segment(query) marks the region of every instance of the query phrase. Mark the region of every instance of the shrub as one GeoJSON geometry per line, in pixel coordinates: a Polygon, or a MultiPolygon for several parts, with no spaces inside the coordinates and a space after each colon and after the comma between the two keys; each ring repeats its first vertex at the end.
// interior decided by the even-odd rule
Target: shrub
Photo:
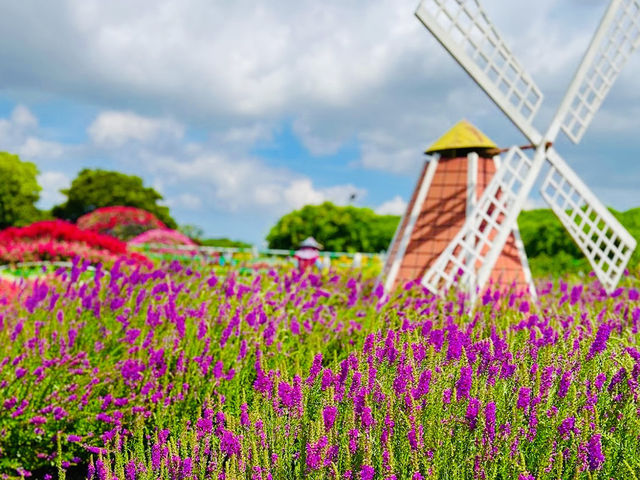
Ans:
{"type": "Polygon", "coordinates": [[[93,263],[112,263],[122,255],[140,261],[148,261],[142,254],[128,252],[126,243],[112,237],[81,229],[74,225],[60,220],[50,221],[37,222],[26,227],[11,227],[0,232],[0,263],[17,263],[37,261],[60,261],[80,257],[93,263]]]}
{"type": "Polygon", "coordinates": [[[77,225],[81,229],[112,236],[126,241],[152,229],[167,229],[166,225],[151,213],[136,207],[118,206],[99,208],[78,218],[77,225]]]}
{"type": "Polygon", "coordinates": [[[197,244],[188,237],[180,232],[169,229],[151,229],[129,240],[128,244],[150,244],[169,245],[173,246],[178,245],[187,245],[194,246],[197,244]]]}

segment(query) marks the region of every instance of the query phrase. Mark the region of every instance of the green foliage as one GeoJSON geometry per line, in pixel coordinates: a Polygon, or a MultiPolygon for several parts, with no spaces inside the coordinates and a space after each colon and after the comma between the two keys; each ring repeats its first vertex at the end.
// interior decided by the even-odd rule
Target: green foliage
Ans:
{"type": "Polygon", "coordinates": [[[101,207],[116,206],[128,206],[140,208],[153,214],[170,228],[174,229],[178,227],[175,221],[170,215],[168,207],[157,204],[163,197],[151,187],[144,187],[141,177],[128,175],[115,171],[110,171],[99,169],[83,169],[73,181],[70,188],[60,191],[68,197],[66,202],[53,208],[52,213],[55,217],[75,222],[79,217],[101,207]]]}
{"type": "Polygon", "coordinates": [[[195,239],[200,245],[205,246],[215,247],[244,248],[249,248],[253,246],[248,243],[241,241],[232,240],[227,238],[210,238],[208,239],[195,239]]]}
{"type": "Polygon", "coordinates": [[[200,226],[191,224],[187,224],[178,226],[178,231],[179,231],[188,237],[192,239],[198,239],[204,237],[204,231],[200,226]]]}
{"type": "Polygon", "coordinates": [[[267,237],[269,248],[295,249],[307,236],[312,236],[323,245],[326,250],[348,252],[379,252],[387,249],[392,238],[400,217],[389,215],[377,215],[371,209],[348,206],[341,207],[325,201],[322,205],[309,205],[283,216],[271,230],[267,237]]]}
{"type": "Polygon", "coordinates": [[[44,217],[34,204],[39,200],[39,193],[41,189],[36,180],[38,170],[34,163],[21,161],[19,157],[6,152],[0,152],[0,177],[2,181],[0,185],[0,229],[12,226],[25,226],[44,217]]]}

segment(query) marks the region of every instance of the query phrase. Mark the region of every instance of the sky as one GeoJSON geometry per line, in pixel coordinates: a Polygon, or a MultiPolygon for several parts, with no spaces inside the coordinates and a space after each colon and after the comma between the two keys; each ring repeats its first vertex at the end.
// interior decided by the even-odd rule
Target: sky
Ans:
{"type": "MultiPolygon", "coordinates": [[[[461,118],[470,120],[501,147],[524,143],[522,135],[449,56],[414,15],[418,0],[251,0],[48,0],[0,0],[0,147],[38,165],[42,209],[65,200],[59,189],[66,188],[82,168],[112,169],[141,176],[146,184],[160,191],[178,224],[199,225],[208,237],[230,237],[263,246],[265,236],[281,215],[304,205],[328,201],[369,207],[380,213],[401,214],[417,180],[426,148],[461,118]]],[[[601,0],[486,0],[481,3],[511,49],[545,95],[534,125],[544,131],[570,80],[607,5],[601,0]]],[[[623,210],[640,205],[640,88],[640,53],[630,59],[579,146],[559,137],[555,147],[604,204],[623,210]]],[[[545,206],[535,191],[527,202],[527,209],[545,206]]]]}

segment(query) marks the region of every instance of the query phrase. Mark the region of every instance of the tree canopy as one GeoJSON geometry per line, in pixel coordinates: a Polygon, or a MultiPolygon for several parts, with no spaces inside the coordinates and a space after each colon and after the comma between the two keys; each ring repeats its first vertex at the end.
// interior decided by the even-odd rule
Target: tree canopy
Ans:
{"type": "Polygon", "coordinates": [[[174,229],[178,227],[175,221],[170,215],[168,207],[157,204],[163,197],[153,188],[144,186],[141,178],[134,175],[128,175],[115,171],[110,171],[99,169],[83,169],[72,182],[70,188],[60,191],[68,197],[66,202],[53,208],[52,213],[55,217],[75,222],[79,217],[101,207],[118,206],[127,206],[140,208],[153,214],[170,228],[174,229]]]}
{"type": "Polygon", "coordinates": [[[271,230],[266,238],[270,248],[280,248],[287,249],[296,248],[307,236],[312,236],[323,245],[325,249],[331,251],[358,252],[379,252],[387,249],[399,220],[397,216],[387,215],[377,215],[372,209],[349,206],[337,206],[329,202],[318,205],[309,205],[283,216],[271,230]]]}
{"type": "Polygon", "coordinates": [[[27,225],[40,219],[41,215],[35,204],[39,199],[41,188],[36,179],[38,172],[37,167],[33,163],[20,160],[19,156],[4,152],[0,152],[0,195],[0,230],[12,226],[20,226],[27,225]]]}

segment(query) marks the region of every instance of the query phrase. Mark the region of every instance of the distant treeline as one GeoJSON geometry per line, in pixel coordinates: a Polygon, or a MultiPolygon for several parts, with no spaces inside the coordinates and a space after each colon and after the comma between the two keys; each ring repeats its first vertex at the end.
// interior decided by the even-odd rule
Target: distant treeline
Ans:
{"type": "MultiPolygon", "coordinates": [[[[270,248],[293,248],[308,236],[314,236],[328,251],[365,252],[378,252],[387,250],[401,217],[389,215],[377,215],[372,209],[349,206],[340,207],[326,201],[323,205],[309,205],[283,216],[268,234],[267,239],[270,248]]],[[[538,276],[556,275],[591,271],[589,263],[550,208],[528,211],[523,211],[518,218],[518,224],[533,275],[538,276]]],[[[624,212],[610,210],[635,238],[640,242],[640,208],[633,208],[624,212]]],[[[640,265],[640,247],[634,253],[629,264],[629,269],[637,269],[640,265]]]]}

